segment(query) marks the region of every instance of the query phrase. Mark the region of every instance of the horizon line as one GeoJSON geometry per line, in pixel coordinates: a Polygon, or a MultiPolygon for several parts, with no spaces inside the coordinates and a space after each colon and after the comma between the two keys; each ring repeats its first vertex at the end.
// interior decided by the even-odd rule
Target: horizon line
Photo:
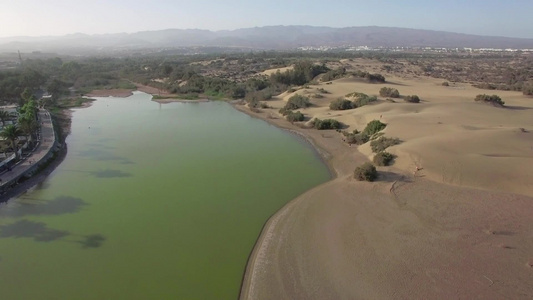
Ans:
{"type": "Polygon", "coordinates": [[[382,28],[389,28],[426,31],[440,32],[465,35],[488,37],[509,38],[516,39],[533,40],[533,36],[529,38],[525,37],[518,37],[498,35],[491,35],[475,34],[452,31],[432,29],[386,26],[373,25],[337,27],[333,26],[309,25],[281,25],[271,25],[247,27],[242,27],[234,29],[220,29],[216,30],[195,28],[173,28],[151,29],[141,30],[129,32],[121,31],[123,32],[95,33],[91,33],[77,32],[53,35],[24,35],[4,36],[0,36],[0,39],[32,38],[57,38],[78,35],[93,36],[114,35],[125,34],[130,35],[139,33],[175,30],[190,31],[194,30],[212,32],[214,33],[227,31],[228,32],[246,29],[278,27],[306,27],[325,28],[336,29],[359,28],[367,28],[371,27],[382,28]]]}

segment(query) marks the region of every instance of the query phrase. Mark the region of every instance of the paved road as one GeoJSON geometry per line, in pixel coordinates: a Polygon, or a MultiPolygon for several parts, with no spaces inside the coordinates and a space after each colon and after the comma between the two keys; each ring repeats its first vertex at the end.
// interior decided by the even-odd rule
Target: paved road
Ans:
{"type": "Polygon", "coordinates": [[[39,120],[41,123],[41,139],[39,144],[35,150],[31,154],[24,158],[19,163],[12,167],[11,171],[7,171],[0,175],[1,182],[0,186],[2,186],[13,180],[17,178],[23,174],[36,163],[40,161],[50,150],[54,145],[55,135],[50,115],[48,111],[41,109],[38,114],[39,114],[39,120]]]}

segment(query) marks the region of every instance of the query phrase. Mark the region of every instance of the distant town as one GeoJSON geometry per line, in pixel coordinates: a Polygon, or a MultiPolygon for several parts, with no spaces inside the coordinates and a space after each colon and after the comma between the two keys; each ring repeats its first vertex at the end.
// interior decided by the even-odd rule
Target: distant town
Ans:
{"type": "Polygon", "coordinates": [[[445,53],[502,53],[502,52],[506,53],[533,52],[533,48],[529,49],[520,49],[508,48],[504,49],[500,48],[470,48],[466,47],[458,48],[432,47],[380,47],[358,46],[304,46],[302,47],[298,47],[298,50],[303,51],[373,51],[382,51],[405,52],[422,52],[445,53]]]}

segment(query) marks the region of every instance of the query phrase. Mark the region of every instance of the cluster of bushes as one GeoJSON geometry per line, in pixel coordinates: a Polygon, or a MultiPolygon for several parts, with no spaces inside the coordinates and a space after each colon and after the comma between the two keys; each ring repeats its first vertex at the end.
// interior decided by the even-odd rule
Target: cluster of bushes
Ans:
{"type": "MultiPolygon", "coordinates": [[[[274,89],[269,87],[270,88],[265,88],[261,90],[250,90],[246,92],[245,100],[248,102],[255,101],[253,100],[259,101],[270,100],[276,92],[274,89]]],[[[208,93],[205,94],[208,95],[208,93]]]]}
{"type": "Polygon", "coordinates": [[[348,144],[352,145],[351,144],[361,145],[364,144],[369,141],[370,137],[367,135],[361,133],[356,130],[353,131],[355,132],[349,133],[345,133],[345,140],[348,144]]]}
{"type": "Polygon", "coordinates": [[[369,137],[382,130],[386,127],[386,124],[381,122],[378,120],[373,120],[368,123],[362,133],[367,135],[369,137]]]}
{"type": "Polygon", "coordinates": [[[480,94],[475,97],[475,101],[478,102],[490,103],[490,104],[498,106],[504,106],[505,102],[498,96],[496,95],[492,95],[480,94]]]}
{"type": "Polygon", "coordinates": [[[388,152],[384,151],[380,152],[379,152],[374,156],[373,161],[377,166],[389,166],[395,157],[394,155],[388,152]]]}
{"type": "Polygon", "coordinates": [[[309,61],[302,61],[295,63],[293,70],[288,70],[282,73],[278,71],[278,72],[271,74],[270,80],[277,84],[282,84],[287,86],[291,85],[295,85],[300,86],[310,82],[315,77],[330,70],[324,65],[316,65],[309,61]]]}
{"type": "Polygon", "coordinates": [[[344,133],[345,138],[344,140],[349,144],[353,144],[360,145],[364,144],[370,140],[372,136],[384,129],[386,126],[386,124],[382,123],[378,120],[374,120],[369,122],[363,131],[359,133],[356,129],[351,133],[344,133]]]}
{"type": "Polygon", "coordinates": [[[405,102],[414,103],[418,103],[420,102],[420,98],[416,95],[408,95],[403,98],[405,102]]]}
{"type": "Polygon", "coordinates": [[[312,123],[315,129],[321,130],[334,129],[338,129],[342,128],[342,123],[336,120],[332,119],[326,119],[322,120],[315,118],[312,123]]]}
{"type": "Polygon", "coordinates": [[[286,105],[282,108],[281,108],[279,112],[283,115],[287,115],[291,110],[302,108],[306,108],[310,106],[311,106],[311,104],[308,97],[297,94],[296,94],[292,96],[291,96],[288,101],[286,105]]]}
{"type": "Polygon", "coordinates": [[[360,70],[353,72],[352,75],[359,78],[362,78],[371,83],[383,83],[385,82],[385,78],[383,75],[379,74],[371,74],[365,71],[361,71],[360,70]]]}
{"type": "Polygon", "coordinates": [[[288,99],[287,105],[286,103],[285,108],[291,110],[301,108],[306,108],[310,106],[311,106],[311,104],[308,97],[297,94],[292,96],[288,99]]]}
{"type": "Polygon", "coordinates": [[[353,100],[354,106],[355,108],[361,107],[375,101],[377,101],[377,97],[375,96],[370,96],[366,94],[357,92],[353,92],[346,95],[344,96],[355,98],[354,102],[353,100]]]}
{"type": "Polygon", "coordinates": [[[330,103],[330,110],[346,110],[361,107],[377,100],[377,96],[369,96],[363,93],[354,92],[346,95],[346,97],[351,97],[355,98],[354,102],[344,98],[339,98],[335,100],[330,103]]]}
{"type": "Polygon", "coordinates": [[[367,162],[357,167],[354,171],[354,178],[359,181],[369,181],[371,182],[377,179],[378,174],[376,169],[374,165],[371,163],[367,162]]]}
{"type": "Polygon", "coordinates": [[[354,101],[354,105],[357,107],[361,107],[373,102],[377,101],[377,97],[375,96],[370,96],[361,93],[362,95],[354,101]]]}
{"type": "Polygon", "coordinates": [[[321,80],[324,81],[331,81],[340,78],[344,77],[346,74],[346,69],[341,67],[335,70],[331,70],[322,75],[321,80]]]}
{"type": "Polygon", "coordinates": [[[382,87],[379,92],[380,96],[385,97],[397,98],[400,97],[400,94],[398,90],[393,88],[387,87],[382,87]]]}
{"type": "MultiPolygon", "coordinates": [[[[383,150],[390,146],[400,143],[400,140],[396,138],[392,138],[380,137],[380,138],[371,142],[371,147],[374,153],[378,152],[373,158],[374,164],[367,162],[355,169],[354,174],[354,179],[361,181],[374,181],[378,175],[377,171],[374,165],[381,166],[387,166],[391,164],[395,157],[396,156],[383,150]]],[[[362,133],[358,134],[354,132],[353,137],[356,138],[368,137],[368,134],[375,134],[387,126],[375,119],[374,121],[370,122],[362,133]]]]}
{"type": "Polygon", "coordinates": [[[499,84],[489,83],[483,82],[485,83],[474,84],[473,86],[481,89],[494,90],[516,91],[523,91],[525,85],[521,82],[517,82],[513,84],[501,83],[499,84]]]}
{"type": "Polygon", "coordinates": [[[337,99],[332,101],[329,106],[331,110],[347,110],[355,108],[355,106],[353,102],[349,100],[343,98],[339,98],[337,99]]]}
{"type": "Polygon", "coordinates": [[[374,153],[378,153],[383,151],[387,148],[401,143],[400,139],[396,138],[392,138],[384,137],[383,136],[378,139],[371,141],[370,145],[372,150],[374,153]]]}
{"type": "Polygon", "coordinates": [[[304,121],[305,118],[303,114],[299,111],[296,112],[288,111],[286,118],[289,122],[294,123],[292,122],[297,122],[304,121]]]}

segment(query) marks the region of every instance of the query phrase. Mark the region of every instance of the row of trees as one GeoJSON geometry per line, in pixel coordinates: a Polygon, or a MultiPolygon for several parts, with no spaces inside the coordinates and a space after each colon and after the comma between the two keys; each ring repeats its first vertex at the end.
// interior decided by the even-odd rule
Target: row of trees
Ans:
{"type": "Polygon", "coordinates": [[[284,72],[280,72],[279,70],[275,73],[271,74],[270,79],[273,83],[288,86],[295,85],[300,86],[310,82],[317,76],[323,73],[325,73],[330,70],[324,64],[320,65],[317,65],[309,61],[299,61],[294,64],[293,69],[288,70],[284,72]]]}
{"type": "Polygon", "coordinates": [[[39,126],[37,119],[38,108],[34,99],[31,99],[19,109],[17,114],[12,114],[4,110],[0,111],[0,118],[4,129],[0,132],[0,136],[9,142],[13,151],[16,155],[17,159],[19,158],[18,149],[18,141],[20,136],[26,136],[26,139],[30,147],[34,145],[34,139],[39,126]],[[5,127],[5,122],[8,120],[13,120],[17,118],[16,124],[10,124],[5,127]]]}

